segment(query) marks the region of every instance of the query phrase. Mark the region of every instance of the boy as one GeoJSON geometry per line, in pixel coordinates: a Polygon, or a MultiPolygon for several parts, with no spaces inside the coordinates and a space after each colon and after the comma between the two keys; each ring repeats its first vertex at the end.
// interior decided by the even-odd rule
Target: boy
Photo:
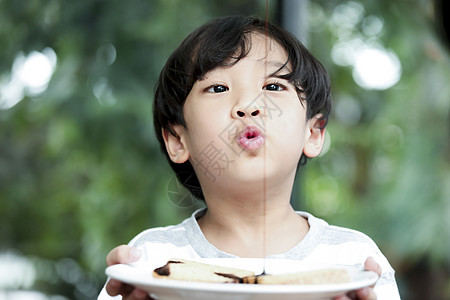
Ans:
{"type": "MultiPolygon", "coordinates": [[[[160,144],[179,180],[197,197],[205,201],[207,208],[198,210],[188,219],[178,225],[146,230],[134,238],[129,245],[116,248],[107,257],[108,264],[125,263],[138,259],[159,261],[162,266],[169,258],[234,257],[263,257],[301,260],[311,262],[364,266],[379,273],[381,277],[374,289],[366,288],[344,297],[359,299],[399,299],[393,270],[371,239],[359,232],[330,225],[306,212],[295,212],[289,203],[295,176],[299,165],[305,163],[307,157],[316,157],[322,149],[325,129],[330,109],[330,83],[325,69],[296,39],[283,29],[252,17],[227,17],[211,21],[191,33],[169,58],[161,73],[155,94],[154,113],[155,128],[160,144]]],[[[145,293],[111,280],[98,299],[107,299],[106,290],[111,296],[120,294],[127,299],[149,299],[145,293]]]]}

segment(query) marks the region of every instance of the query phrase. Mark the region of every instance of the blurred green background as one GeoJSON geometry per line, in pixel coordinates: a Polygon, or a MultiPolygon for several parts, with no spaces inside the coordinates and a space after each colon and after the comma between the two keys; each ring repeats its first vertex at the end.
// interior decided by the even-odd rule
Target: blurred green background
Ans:
{"type": "MultiPolygon", "coordinates": [[[[235,14],[253,14],[265,17],[265,1],[152,0],[14,1],[0,0],[0,299],[95,299],[104,282],[105,255],[115,246],[125,243],[145,228],[179,223],[201,203],[178,202],[169,195],[172,174],[157,144],[152,125],[151,106],[155,81],[163,64],[172,51],[189,32],[214,17],[235,14]]],[[[306,210],[335,224],[363,231],[374,239],[396,270],[402,299],[450,299],[450,123],[450,60],[448,44],[439,27],[442,9],[437,2],[418,0],[388,1],[362,1],[309,0],[300,15],[302,39],[330,72],[333,84],[334,108],[328,129],[326,146],[320,158],[312,160],[299,174],[292,201],[296,208],[306,210]]],[[[270,0],[268,12],[271,20],[281,22],[287,15],[287,2],[270,0]]]]}

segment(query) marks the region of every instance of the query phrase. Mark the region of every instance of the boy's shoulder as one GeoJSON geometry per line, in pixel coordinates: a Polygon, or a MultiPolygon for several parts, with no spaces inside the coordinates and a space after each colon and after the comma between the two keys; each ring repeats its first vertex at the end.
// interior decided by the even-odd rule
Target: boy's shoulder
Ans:
{"type": "Polygon", "coordinates": [[[299,214],[307,218],[310,225],[310,230],[305,238],[299,245],[301,246],[294,252],[289,254],[307,259],[324,263],[351,265],[363,265],[364,261],[370,256],[374,257],[377,262],[382,266],[383,270],[391,270],[390,265],[374,241],[367,235],[359,231],[341,226],[329,225],[327,222],[308,213],[299,212],[299,214]]]}
{"type": "Polygon", "coordinates": [[[327,238],[331,240],[329,241],[337,240],[342,243],[343,242],[357,242],[364,243],[375,244],[374,242],[369,236],[362,232],[349,228],[333,225],[328,225],[325,236],[327,238]]]}
{"type": "Polygon", "coordinates": [[[308,219],[313,234],[317,234],[321,241],[321,243],[330,244],[355,243],[359,243],[370,244],[371,246],[375,246],[374,241],[367,235],[359,231],[345,227],[327,224],[329,223],[320,218],[316,217],[309,213],[305,212],[297,212],[302,216],[308,219]]]}
{"type": "Polygon", "coordinates": [[[146,243],[185,243],[186,237],[186,232],[187,228],[186,223],[190,221],[187,219],[182,222],[176,225],[171,225],[162,227],[158,227],[147,229],[143,231],[137,235],[130,241],[129,245],[136,247],[140,246],[146,243]]]}

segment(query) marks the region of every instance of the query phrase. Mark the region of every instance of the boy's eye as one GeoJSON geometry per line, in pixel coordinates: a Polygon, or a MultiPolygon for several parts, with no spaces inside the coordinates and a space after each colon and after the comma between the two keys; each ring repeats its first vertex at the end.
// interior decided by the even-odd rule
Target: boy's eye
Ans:
{"type": "Polygon", "coordinates": [[[285,87],[283,85],[274,83],[270,83],[272,84],[267,84],[264,88],[265,90],[272,91],[280,91],[285,89],[285,87]]]}
{"type": "Polygon", "coordinates": [[[229,90],[228,87],[227,87],[223,85],[215,85],[213,86],[212,86],[206,89],[207,92],[214,93],[220,93],[225,92],[229,90]]]}

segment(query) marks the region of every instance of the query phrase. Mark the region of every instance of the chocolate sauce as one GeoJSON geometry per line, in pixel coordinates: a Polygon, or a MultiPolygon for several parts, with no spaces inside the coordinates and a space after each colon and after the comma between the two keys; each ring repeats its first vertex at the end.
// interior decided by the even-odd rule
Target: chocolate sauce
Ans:
{"type": "Polygon", "coordinates": [[[161,276],[168,276],[170,275],[170,271],[168,265],[165,265],[161,267],[155,269],[154,272],[161,276]]]}
{"type": "Polygon", "coordinates": [[[233,279],[233,282],[236,283],[243,283],[243,278],[237,276],[233,274],[225,273],[215,272],[216,275],[221,276],[228,278],[233,279]]]}
{"type": "Polygon", "coordinates": [[[180,261],[167,261],[169,262],[165,265],[161,267],[157,268],[154,270],[158,275],[163,276],[168,276],[170,275],[170,271],[169,264],[175,264],[184,263],[180,261]]]}

